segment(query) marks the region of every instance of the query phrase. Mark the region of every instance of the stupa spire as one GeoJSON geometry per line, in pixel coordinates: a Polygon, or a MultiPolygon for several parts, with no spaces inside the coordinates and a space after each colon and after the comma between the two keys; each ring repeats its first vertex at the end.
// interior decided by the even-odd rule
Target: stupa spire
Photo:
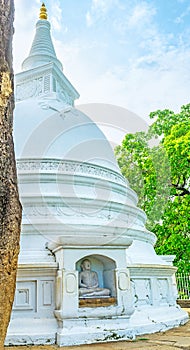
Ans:
{"type": "Polygon", "coordinates": [[[47,10],[44,2],[43,2],[40,9],[39,19],[36,24],[36,31],[34,39],[28,56],[23,62],[22,66],[23,70],[34,69],[32,68],[38,67],[51,62],[54,63],[61,70],[63,69],[61,63],[57,58],[55,51],[54,46],[52,42],[50,29],[51,29],[50,23],[47,19],[47,10]]]}
{"type": "Polygon", "coordinates": [[[47,10],[44,2],[43,1],[41,8],[40,7],[40,12],[39,19],[43,20],[47,20],[48,16],[47,15],[47,10]]]}

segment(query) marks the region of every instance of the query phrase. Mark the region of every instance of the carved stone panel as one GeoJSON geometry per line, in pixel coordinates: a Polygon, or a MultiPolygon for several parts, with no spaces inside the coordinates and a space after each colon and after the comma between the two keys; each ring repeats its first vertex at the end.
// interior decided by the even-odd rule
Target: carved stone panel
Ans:
{"type": "Polygon", "coordinates": [[[77,289],[77,285],[76,276],[75,274],[70,273],[68,274],[67,274],[65,278],[66,286],[66,292],[72,294],[72,293],[76,293],[77,289]]]}
{"type": "Polygon", "coordinates": [[[151,303],[151,292],[150,279],[132,279],[131,282],[133,291],[134,301],[135,305],[137,306],[146,305],[150,305],[151,303]]]}
{"type": "Polygon", "coordinates": [[[161,278],[163,279],[158,279],[157,281],[158,285],[159,295],[160,303],[163,304],[168,302],[169,293],[169,289],[168,280],[165,278],[161,278]]]}
{"type": "Polygon", "coordinates": [[[120,272],[118,276],[118,283],[119,289],[123,291],[128,290],[129,290],[130,286],[130,280],[128,275],[127,272],[120,272]]]}
{"type": "Polygon", "coordinates": [[[16,86],[16,97],[17,101],[20,101],[29,98],[39,96],[42,94],[43,90],[43,78],[41,77],[36,79],[35,79],[21,83],[16,86]]]}
{"type": "Polygon", "coordinates": [[[52,281],[43,281],[42,284],[42,302],[43,306],[50,306],[52,305],[53,297],[53,285],[52,281]]]}
{"type": "Polygon", "coordinates": [[[19,311],[23,310],[32,311],[36,311],[36,281],[27,281],[23,282],[17,282],[15,296],[15,298],[13,306],[13,310],[17,310],[19,311]]]}

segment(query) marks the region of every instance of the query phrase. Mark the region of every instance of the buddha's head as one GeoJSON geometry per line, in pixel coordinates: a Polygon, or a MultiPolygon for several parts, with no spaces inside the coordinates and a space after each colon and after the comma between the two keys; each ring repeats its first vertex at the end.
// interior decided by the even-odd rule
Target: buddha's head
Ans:
{"type": "Polygon", "coordinates": [[[90,270],[91,266],[91,264],[90,260],[86,259],[84,259],[81,264],[81,268],[83,271],[86,270],[90,270]]]}

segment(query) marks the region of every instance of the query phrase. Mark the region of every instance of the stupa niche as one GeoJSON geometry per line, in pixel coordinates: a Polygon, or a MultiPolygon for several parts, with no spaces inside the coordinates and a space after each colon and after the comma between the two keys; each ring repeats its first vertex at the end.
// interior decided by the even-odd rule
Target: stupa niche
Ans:
{"type": "Polygon", "coordinates": [[[61,346],[82,344],[119,339],[132,339],[137,334],[149,333],[170,328],[186,322],[188,315],[175,304],[177,294],[174,275],[176,270],[169,261],[170,257],[159,257],[154,250],[156,236],[145,228],[146,216],[137,206],[137,195],[130,187],[128,181],[121,175],[111,147],[105,136],[91,119],[74,107],[74,102],[80,95],[63,74],[61,62],[57,59],[50,33],[50,24],[47,19],[47,11],[43,3],[36,26],[36,32],[29,55],[22,64],[23,71],[16,76],[16,105],[14,123],[14,133],[20,197],[23,207],[22,229],[16,293],[6,344],[57,344],[61,346]]]}

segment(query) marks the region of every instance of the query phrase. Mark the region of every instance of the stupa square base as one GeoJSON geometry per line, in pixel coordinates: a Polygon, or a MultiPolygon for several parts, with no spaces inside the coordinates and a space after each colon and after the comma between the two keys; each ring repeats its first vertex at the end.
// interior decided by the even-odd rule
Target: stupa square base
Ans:
{"type": "Polygon", "coordinates": [[[185,324],[189,319],[188,313],[183,310],[176,305],[172,306],[166,305],[165,306],[153,307],[155,306],[149,307],[142,307],[136,310],[134,314],[131,317],[130,321],[130,325],[134,330],[136,336],[146,334],[158,332],[163,332],[169,329],[185,324]]]}
{"type": "Polygon", "coordinates": [[[89,325],[91,320],[84,321],[84,326],[76,326],[72,328],[63,329],[59,329],[57,333],[56,342],[59,346],[69,346],[94,343],[115,341],[124,340],[130,340],[135,339],[135,335],[133,330],[128,326],[129,320],[125,318],[115,318],[108,320],[93,320],[93,324],[89,325]]]}
{"type": "Polygon", "coordinates": [[[70,346],[103,342],[108,342],[128,340],[134,340],[139,335],[148,334],[158,332],[163,332],[172,328],[185,324],[188,320],[188,314],[176,306],[168,307],[170,306],[164,306],[160,308],[150,307],[143,307],[135,312],[130,319],[123,317],[114,317],[110,319],[93,319],[70,320],[65,322],[65,328],[58,330],[56,337],[56,343],[60,346],[70,346]]]}
{"type": "Polygon", "coordinates": [[[50,345],[55,344],[55,336],[57,328],[57,323],[55,319],[47,318],[36,319],[34,318],[18,318],[11,321],[8,330],[8,332],[5,343],[6,346],[31,345],[50,345]]]}
{"type": "Polygon", "coordinates": [[[20,318],[12,320],[9,329],[5,345],[45,345],[56,344],[60,346],[70,346],[95,343],[128,340],[134,340],[136,336],[140,335],[166,331],[167,330],[185,324],[188,320],[188,314],[183,310],[177,306],[165,306],[159,307],[146,307],[136,308],[134,314],[129,318],[124,316],[107,318],[103,317],[90,318],[90,316],[63,320],[62,328],[59,328],[55,319],[47,319],[49,318],[38,319],[20,318]]]}

